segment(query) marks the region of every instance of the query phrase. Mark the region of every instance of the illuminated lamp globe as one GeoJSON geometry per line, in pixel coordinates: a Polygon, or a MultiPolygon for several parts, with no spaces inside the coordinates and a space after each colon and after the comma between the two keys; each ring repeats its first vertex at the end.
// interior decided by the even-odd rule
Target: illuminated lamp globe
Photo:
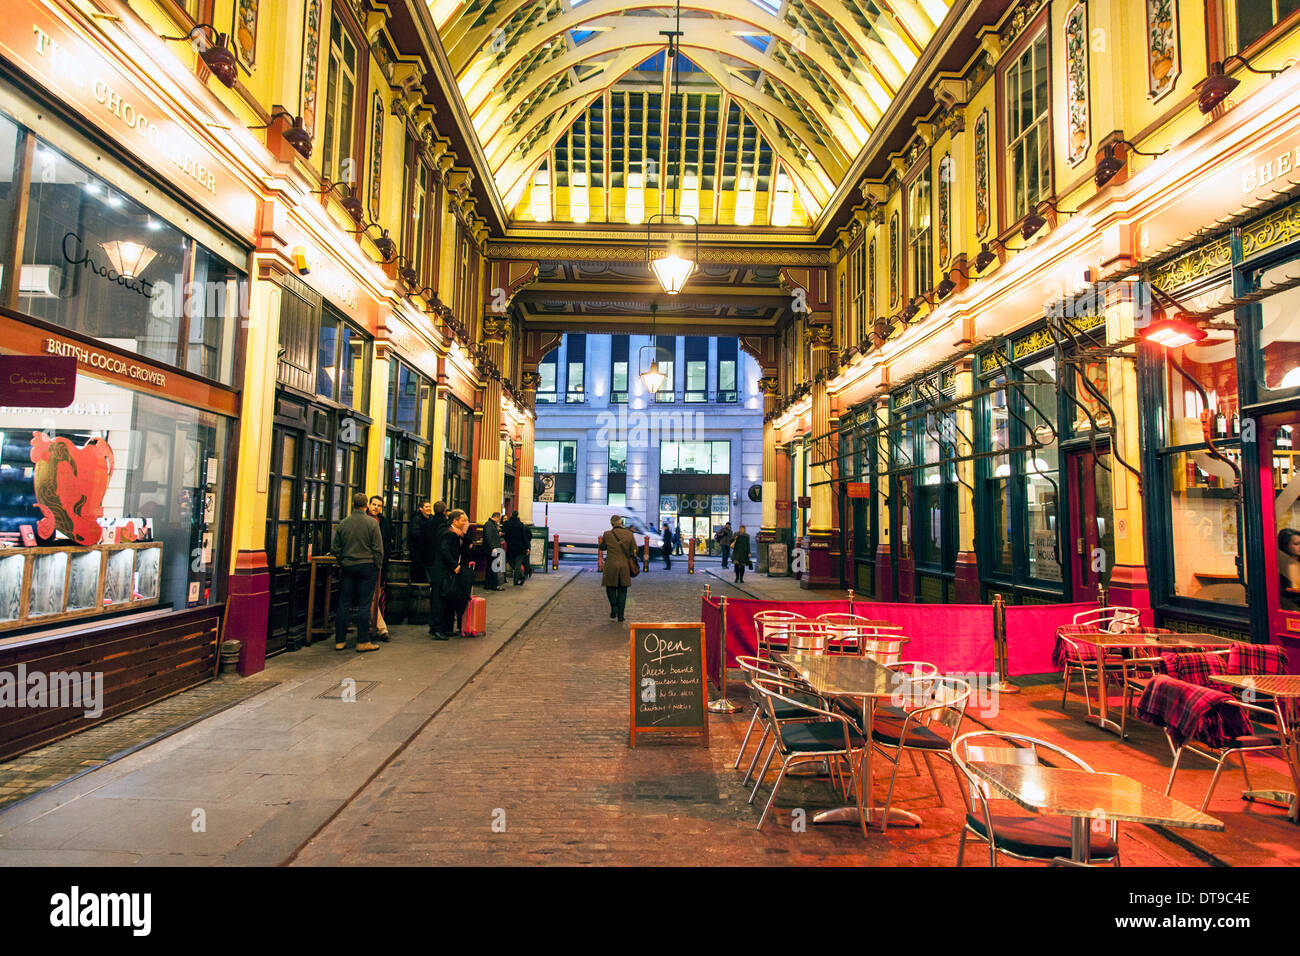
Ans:
{"type": "Polygon", "coordinates": [[[695,264],[692,260],[684,258],[678,255],[675,250],[670,250],[666,256],[654,259],[650,263],[650,267],[665,292],[674,295],[680,293],[683,287],[695,270],[695,264]]]}

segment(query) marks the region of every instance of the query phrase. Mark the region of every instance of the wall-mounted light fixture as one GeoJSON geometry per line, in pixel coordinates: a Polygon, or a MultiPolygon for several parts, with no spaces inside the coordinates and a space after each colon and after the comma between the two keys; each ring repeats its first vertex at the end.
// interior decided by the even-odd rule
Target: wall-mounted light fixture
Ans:
{"type": "Polygon", "coordinates": [[[317,194],[325,197],[337,191],[340,186],[347,187],[342,195],[341,204],[346,212],[356,221],[360,222],[364,215],[364,206],[361,200],[356,196],[351,183],[342,181],[332,182],[325,178],[322,182],[323,189],[317,194]]]}
{"type": "Polygon", "coordinates": [[[995,245],[999,246],[1005,251],[1010,251],[1004,242],[995,237],[981,244],[981,250],[976,256],[973,262],[974,270],[981,272],[994,262],[997,258],[997,254],[992,251],[991,246],[995,245]]]}
{"type": "Polygon", "coordinates": [[[295,117],[286,110],[280,109],[272,113],[267,124],[246,127],[251,130],[266,129],[278,118],[282,116],[287,118],[292,122],[281,135],[283,140],[287,143],[305,159],[310,158],[312,151],[312,138],[310,132],[306,130],[302,116],[295,117]]]}
{"type": "Polygon", "coordinates": [[[1079,210],[1060,210],[1052,200],[1042,200],[1034,212],[1027,216],[1022,225],[1021,232],[1022,238],[1027,241],[1040,231],[1046,224],[1047,220],[1039,211],[1044,206],[1049,207],[1059,215],[1075,215],[1079,210]]]}
{"type": "Polygon", "coordinates": [[[201,41],[205,44],[199,51],[200,59],[219,81],[228,88],[233,87],[237,79],[237,62],[234,55],[229,48],[227,35],[219,32],[210,23],[198,24],[184,36],[167,36],[162,38],[168,40],[191,40],[202,31],[208,31],[213,39],[209,41],[205,38],[201,41]]]}
{"type": "Polygon", "coordinates": [[[1243,57],[1234,53],[1221,61],[1214,61],[1209,64],[1206,78],[1197,85],[1198,93],[1198,107],[1202,114],[1209,114],[1239,86],[1240,81],[1225,74],[1224,68],[1235,61],[1253,73],[1275,77],[1289,67],[1289,63],[1277,70],[1260,70],[1255,68],[1243,57]]]}
{"type": "Polygon", "coordinates": [[[368,223],[355,233],[359,237],[369,234],[372,228],[378,228],[381,232],[373,240],[384,264],[392,262],[397,256],[397,248],[387,229],[372,221],[368,223]]]}
{"type": "Polygon", "coordinates": [[[1167,150],[1152,153],[1141,151],[1132,143],[1124,139],[1120,139],[1104,145],[1097,155],[1094,176],[1095,185],[1099,189],[1103,187],[1126,166],[1127,159],[1119,157],[1117,147],[1126,146],[1128,152],[1149,157],[1157,157],[1163,155],[1167,150]]]}

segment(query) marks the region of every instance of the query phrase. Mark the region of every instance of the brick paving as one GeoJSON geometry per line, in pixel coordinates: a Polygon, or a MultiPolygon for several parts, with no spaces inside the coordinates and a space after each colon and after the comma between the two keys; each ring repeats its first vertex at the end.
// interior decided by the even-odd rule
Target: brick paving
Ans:
{"type": "MultiPolygon", "coordinates": [[[[849,825],[796,827],[796,808],[811,814],[840,802],[815,778],[788,781],[763,832],[754,831],[767,790],[752,807],[731,765],[751,712],[711,717],[712,746],[654,740],[627,746],[629,665],[627,628],[608,621],[608,606],[594,573],[575,578],[558,601],[499,654],[342,812],[297,854],[297,865],[550,864],[680,865],[831,864],[952,865],[956,858],[960,800],[950,769],[939,765],[942,800],[934,794],[930,778],[903,771],[896,805],[921,814],[922,827],[863,835],[849,825]]],[[[740,596],[729,584],[673,568],[634,581],[627,608],[630,620],[698,620],[698,599],[706,579],[715,592],[740,596]]],[[[1122,831],[1123,849],[1129,864],[1195,865],[1197,858],[1140,826],[1122,831]]],[[[966,862],[987,863],[977,848],[966,862]]],[[[876,791],[883,803],[883,776],[876,791]]]]}

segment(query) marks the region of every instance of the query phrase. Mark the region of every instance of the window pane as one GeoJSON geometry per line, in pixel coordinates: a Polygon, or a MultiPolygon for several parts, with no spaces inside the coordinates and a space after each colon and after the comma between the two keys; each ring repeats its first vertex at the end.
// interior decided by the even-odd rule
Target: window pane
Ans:
{"type": "MultiPolygon", "coordinates": [[[[1300,387],[1300,288],[1294,288],[1264,299],[1259,303],[1261,315],[1260,336],[1263,358],[1264,387],[1268,389],[1283,389],[1300,387]]],[[[1288,265],[1264,271],[1260,285],[1267,286],[1288,275],[1288,265]]],[[[1292,275],[1296,270],[1295,263],[1289,263],[1289,271],[1292,275]]]]}
{"type": "Polygon", "coordinates": [[[711,470],[713,474],[721,475],[730,474],[730,442],[721,441],[712,443],[711,470]]]}
{"type": "Polygon", "coordinates": [[[561,472],[568,474],[576,473],[576,442],[560,442],[561,466],[561,472]]]}
{"type": "MultiPolygon", "coordinates": [[[[1203,386],[1209,401],[1212,418],[1211,426],[1216,438],[1227,438],[1236,434],[1240,406],[1238,401],[1235,339],[1230,335],[1223,339],[1207,338],[1198,343],[1167,351],[1167,355],[1175,360],[1190,377],[1203,386]]],[[[1168,425],[1168,444],[1172,446],[1202,443],[1203,439],[1201,415],[1205,410],[1203,400],[1194,385],[1176,371],[1171,363],[1166,363],[1167,405],[1170,418],[1168,425]]]]}
{"type": "Polygon", "coordinates": [[[339,330],[337,321],[328,315],[322,315],[317,354],[317,393],[331,399],[337,399],[336,367],[338,352],[338,342],[339,330]]]}
{"type": "Polygon", "coordinates": [[[624,441],[615,441],[609,443],[609,471],[611,474],[616,473],[626,473],[627,469],[627,443],[624,441]]]}
{"type": "Polygon", "coordinates": [[[534,470],[539,473],[554,473],[558,470],[559,456],[559,443],[554,441],[540,441],[535,443],[534,454],[534,470]]]}
{"type": "MultiPolygon", "coordinates": [[[[1234,500],[1232,470],[1223,462],[1211,459],[1205,448],[1168,456],[1168,484],[1171,492],[1171,536],[1175,594],[1215,602],[1245,605],[1245,587],[1238,578],[1236,564],[1239,540],[1239,516],[1234,500]]],[[[1239,452],[1225,448],[1225,453],[1239,463],[1239,452]]]]}

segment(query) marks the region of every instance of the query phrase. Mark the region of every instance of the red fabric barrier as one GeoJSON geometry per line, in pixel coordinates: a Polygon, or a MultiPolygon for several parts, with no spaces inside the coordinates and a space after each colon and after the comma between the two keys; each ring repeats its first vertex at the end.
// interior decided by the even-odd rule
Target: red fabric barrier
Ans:
{"type": "Polygon", "coordinates": [[[1053,662],[1056,629],[1059,625],[1071,623],[1075,614],[1097,608],[1096,603],[1006,606],[1008,672],[1012,676],[1046,673],[1060,670],[1053,662]]]}
{"type": "Polygon", "coordinates": [[[903,627],[902,635],[912,639],[901,649],[902,659],[933,662],[943,674],[990,673],[993,669],[993,618],[991,605],[950,605],[903,603],[873,603],[855,602],[855,612],[866,617],[886,620],[903,627]]]}

